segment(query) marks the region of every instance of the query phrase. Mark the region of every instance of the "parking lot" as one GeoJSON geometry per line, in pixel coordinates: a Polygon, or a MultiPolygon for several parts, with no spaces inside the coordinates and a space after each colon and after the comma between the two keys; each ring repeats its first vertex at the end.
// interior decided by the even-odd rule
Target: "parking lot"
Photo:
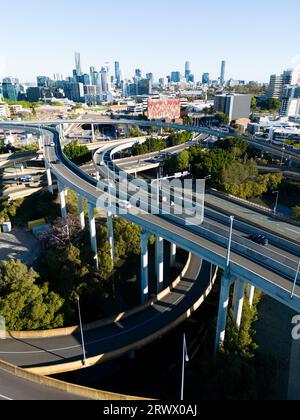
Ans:
{"type": "Polygon", "coordinates": [[[18,259],[29,266],[33,265],[33,264],[38,257],[40,252],[40,248],[39,241],[29,232],[23,229],[14,229],[11,233],[7,234],[3,233],[0,233],[0,260],[14,259],[18,259]]]}

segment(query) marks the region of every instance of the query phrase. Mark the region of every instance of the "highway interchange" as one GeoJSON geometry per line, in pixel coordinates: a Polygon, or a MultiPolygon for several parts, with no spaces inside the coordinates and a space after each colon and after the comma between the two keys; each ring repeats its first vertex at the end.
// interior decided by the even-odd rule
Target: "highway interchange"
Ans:
{"type": "MultiPolygon", "coordinates": [[[[289,295],[300,254],[299,241],[276,240],[274,234],[266,233],[270,240],[270,246],[266,248],[253,243],[246,238],[249,233],[249,226],[238,223],[234,231],[231,269],[235,276],[240,276],[275,297],[280,301],[294,308],[298,308],[300,303],[300,286],[296,287],[295,298],[292,302],[289,295]]],[[[184,218],[172,215],[165,217],[146,214],[137,215],[129,213],[126,218],[152,232],[162,236],[167,240],[174,241],[174,234],[177,245],[192,252],[199,265],[199,271],[208,269],[206,264],[201,264],[202,259],[223,268],[226,255],[226,247],[228,240],[228,217],[219,212],[207,209],[203,226],[192,227],[186,226],[184,218]]],[[[137,342],[140,338],[148,335],[170,322],[169,316],[178,310],[182,313],[183,305],[186,310],[195,300],[195,296],[205,288],[203,281],[195,281],[198,277],[193,273],[193,282],[189,279],[180,285],[183,289],[175,291],[169,295],[163,305],[161,303],[123,321],[121,325],[110,325],[101,330],[101,339],[99,340],[100,331],[91,332],[87,338],[88,351],[90,355],[101,355],[137,342]],[[153,318],[157,320],[158,324],[153,322],[153,318]]],[[[77,336],[43,340],[27,340],[23,342],[12,340],[6,340],[0,343],[0,358],[21,366],[36,366],[62,363],[66,360],[81,360],[81,345],[77,336]]],[[[56,133],[46,130],[44,135],[47,148],[48,160],[56,177],[68,187],[74,189],[91,202],[96,203],[98,198],[97,182],[79,169],[70,164],[64,157],[56,133]],[[48,147],[54,138],[56,147],[48,147]]]]}

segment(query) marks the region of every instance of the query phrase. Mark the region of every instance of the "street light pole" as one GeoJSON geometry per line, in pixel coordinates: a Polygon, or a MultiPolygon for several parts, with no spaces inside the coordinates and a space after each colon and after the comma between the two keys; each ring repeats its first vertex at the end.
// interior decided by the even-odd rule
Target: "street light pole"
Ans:
{"type": "Polygon", "coordinates": [[[274,215],[278,214],[277,213],[278,204],[279,200],[279,196],[280,192],[278,191],[274,191],[273,194],[277,194],[276,202],[275,204],[274,211],[274,215]]]}
{"type": "Polygon", "coordinates": [[[84,340],[83,329],[81,314],[80,303],[80,299],[78,296],[78,309],[80,325],[81,337],[82,342],[83,358],[83,365],[86,366],[86,353],[84,340]]]}
{"type": "Polygon", "coordinates": [[[181,401],[184,401],[184,397],[185,379],[185,371],[186,363],[190,362],[189,361],[188,351],[187,346],[186,340],[186,336],[184,333],[183,341],[183,345],[182,364],[182,371],[181,390],[181,401]]]}
{"type": "Polygon", "coordinates": [[[232,242],[233,228],[234,220],[235,220],[234,216],[231,216],[230,219],[230,231],[228,245],[227,253],[226,264],[226,269],[228,270],[230,265],[231,249],[232,242]]]}
{"type": "Polygon", "coordinates": [[[293,299],[295,293],[295,289],[297,284],[298,277],[300,272],[300,259],[299,262],[297,270],[296,275],[294,282],[293,288],[291,296],[291,299],[293,299]]]}
{"type": "Polygon", "coordinates": [[[282,148],[282,154],[280,166],[284,165],[283,164],[285,149],[284,145],[282,148]]]}

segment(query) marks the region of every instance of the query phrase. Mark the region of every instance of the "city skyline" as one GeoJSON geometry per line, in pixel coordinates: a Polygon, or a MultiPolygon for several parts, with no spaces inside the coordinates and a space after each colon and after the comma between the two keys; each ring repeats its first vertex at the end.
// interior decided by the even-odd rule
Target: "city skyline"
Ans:
{"type": "MultiPolygon", "coordinates": [[[[135,68],[141,68],[144,74],[151,72],[157,78],[164,77],[174,71],[179,71],[184,74],[185,61],[191,62],[191,70],[197,80],[201,80],[202,74],[206,72],[210,73],[213,80],[220,76],[220,62],[226,59],[226,78],[253,80],[268,82],[271,73],[277,73],[296,64],[294,59],[300,54],[297,43],[297,13],[293,13],[289,18],[290,42],[286,43],[283,37],[276,38],[276,42],[270,42],[270,26],[262,24],[262,16],[267,16],[272,23],[272,29],[278,27],[283,18],[269,0],[261,4],[256,0],[251,3],[251,11],[258,7],[260,13],[249,16],[249,4],[240,5],[234,0],[224,3],[218,1],[211,5],[192,0],[185,1],[185,8],[179,7],[180,1],[174,1],[171,9],[169,2],[163,1],[159,3],[159,7],[150,8],[146,2],[133,0],[122,2],[113,10],[105,2],[92,0],[88,11],[82,12],[80,3],[76,0],[62,4],[54,0],[45,18],[37,0],[30,0],[24,4],[16,0],[16,4],[18,12],[15,17],[15,26],[18,30],[16,34],[12,32],[7,20],[3,21],[3,32],[9,34],[9,42],[2,46],[0,57],[0,77],[14,76],[25,82],[34,82],[37,75],[46,75],[51,77],[54,73],[70,74],[75,66],[73,53],[80,52],[82,71],[88,73],[91,65],[99,71],[105,62],[110,62],[113,71],[114,61],[119,61],[126,78],[131,78],[134,74],[135,68]],[[145,21],[145,7],[147,12],[145,21]]],[[[288,0],[289,8],[296,12],[300,7],[296,0],[288,0]]],[[[9,5],[2,5],[2,16],[10,12],[9,5]]]]}

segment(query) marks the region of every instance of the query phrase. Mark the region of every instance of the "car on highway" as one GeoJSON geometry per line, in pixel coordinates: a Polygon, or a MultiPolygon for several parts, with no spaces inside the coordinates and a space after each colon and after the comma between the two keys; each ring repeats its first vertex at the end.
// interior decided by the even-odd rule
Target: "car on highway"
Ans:
{"type": "Polygon", "coordinates": [[[117,207],[124,210],[128,210],[132,208],[132,207],[131,203],[125,200],[119,200],[117,204],[117,207]]]}
{"type": "Polygon", "coordinates": [[[175,207],[175,204],[171,199],[170,202],[166,196],[164,196],[161,198],[161,202],[164,204],[168,204],[169,203],[171,208],[175,207]]]}
{"type": "Polygon", "coordinates": [[[251,240],[251,241],[260,245],[267,246],[269,245],[269,240],[263,235],[252,234],[247,238],[251,240]]]}
{"type": "Polygon", "coordinates": [[[116,187],[115,183],[111,180],[110,180],[104,188],[104,192],[107,192],[105,193],[109,192],[109,189],[112,189],[116,187]]]}

